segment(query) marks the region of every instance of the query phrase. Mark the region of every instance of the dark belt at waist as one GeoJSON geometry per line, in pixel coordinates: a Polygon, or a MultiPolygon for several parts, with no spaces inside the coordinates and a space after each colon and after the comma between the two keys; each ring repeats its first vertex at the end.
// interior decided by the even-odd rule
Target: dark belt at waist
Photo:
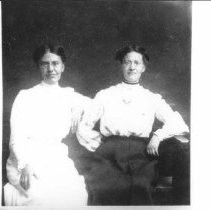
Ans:
{"type": "Polygon", "coordinates": [[[103,142],[98,148],[96,151],[96,154],[106,157],[114,157],[117,159],[123,160],[136,159],[144,158],[145,161],[146,157],[146,148],[148,144],[149,140],[149,138],[145,138],[133,136],[128,137],[124,136],[113,135],[108,137],[103,137],[102,142],[103,142]]]}
{"type": "Polygon", "coordinates": [[[126,136],[113,135],[106,137],[107,136],[103,136],[102,141],[102,142],[113,141],[132,141],[143,142],[141,141],[148,142],[149,140],[149,138],[148,137],[144,137],[130,136],[128,137],[126,136]]]}

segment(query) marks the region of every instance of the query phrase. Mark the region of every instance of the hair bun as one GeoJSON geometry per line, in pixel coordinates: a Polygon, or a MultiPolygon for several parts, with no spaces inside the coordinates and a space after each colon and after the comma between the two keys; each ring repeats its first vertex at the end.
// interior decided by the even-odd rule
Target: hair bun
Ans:
{"type": "Polygon", "coordinates": [[[121,62],[122,62],[126,54],[130,52],[134,52],[132,51],[140,53],[143,57],[143,60],[145,64],[147,64],[149,60],[149,57],[147,53],[145,48],[139,46],[134,44],[130,45],[127,45],[117,50],[115,56],[115,60],[117,60],[121,62]]]}

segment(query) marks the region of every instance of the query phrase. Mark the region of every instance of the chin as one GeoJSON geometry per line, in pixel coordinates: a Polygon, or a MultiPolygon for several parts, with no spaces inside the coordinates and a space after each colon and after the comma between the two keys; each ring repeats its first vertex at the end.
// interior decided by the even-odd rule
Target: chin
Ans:
{"type": "Polygon", "coordinates": [[[46,80],[46,83],[51,84],[52,84],[52,85],[57,83],[59,81],[55,80],[46,80]]]}
{"type": "Polygon", "coordinates": [[[139,81],[133,80],[127,80],[125,79],[126,82],[130,84],[134,84],[139,83],[139,81]]]}
{"type": "Polygon", "coordinates": [[[139,81],[135,78],[136,79],[132,78],[128,78],[127,81],[131,83],[137,83],[139,81]]]}

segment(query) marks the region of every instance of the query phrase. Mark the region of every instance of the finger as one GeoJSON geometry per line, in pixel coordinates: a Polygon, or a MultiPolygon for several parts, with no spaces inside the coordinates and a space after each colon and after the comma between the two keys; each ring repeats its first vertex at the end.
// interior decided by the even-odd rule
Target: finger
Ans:
{"type": "Polygon", "coordinates": [[[85,148],[88,150],[92,152],[96,151],[92,148],[92,146],[88,144],[87,144],[83,146],[87,147],[85,148]]]}
{"type": "Polygon", "coordinates": [[[147,148],[147,152],[148,151],[151,149],[151,145],[149,143],[146,148],[147,148]]]}
{"type": "Polygon", "coordinates": [[[32,175],[37,179],[39,179],[39,176],[35,173],[32,175]]]}
{"type": "Polygon", "coordinates": [[[20,183],[23,188],[23,189],[27,190],[27,183],[26,185],[27,180],[26,176],[23,175],[22,174],[20,183]]]}
{"type": "Polygon", "coordinates": [[[24,176],[24,189],[27,190],[28,190],[28,176],[24,176]]]}
{"type": "Polygon", "coordinates": [[[23,180],[23,176],[21,175],[20,179],[20,183],[21,187],[23,187],[25,189],[23,180]]]}
{"type": "Polygon", "coordinates": [[[154,155],[154,149],[152,148],[150,148],[150,152],[149,153],[150,155],[154,155]]]}
{"type": "Polygon", "coordinates": [[[84,136],[80,135],[77,131],[77,136],[80,143],[82,145],[88,150],[93,152],[89,143],[89,141],[88,141],[84,138],[82,137],[84,136]]]}
{"type": "Polygon", "coordinates": [[[72,132],[74,133],[77,129],[77,123],[75,121],[72,125],[72,132]]]}
{"type": "Polygon", "coordinates": [[[91,147],[91,151],[94,152],[96,151],[96,148],[91,147]]]}
{"type": "Polygon", "coordinates": [[[154,149],[150,148],[150,155],[153,155],[153,150],[154,149]]]}
{"type": "Polygon", "coordinates": [[[92,138],[92,140],[100,142],[101,137],[100,133],[99,135],[96,135],[96,136],[92,138]]]}
{"type": "Polygon", "coordinates": [[[22,194],[26,197],[29,197],[28,193],[22,188],[23,187],[18,185],[15,187],[19,190],[18,191],[22,192],[20,193],[22,194]]]}
{"type": "Polygon", "coordinates": [[[23,176],[22,175],[21,184],[24,190],[26,188],[25,181],[25,177],[23,176]]]}
{"type": "Polygon", "coordinates": [[[27,190],[30,188],[30,176],[29,175],[25,175],[24,178],[24,189],[27,190]]]}
{"type": "Polygon", "coordinates": [[[155,150],[157,156],[159,156],[158,149],[157,147],[155,150]]]}
{"type": "Polygon", "coordinates": [[[30,174],[28,177],[27,175],[27,190],[31,187],[31,183],[32,177],[30,174]]]}
{"type": "Polygon", "coordinates": [[[96,151],[96,150],[99,146],[101,144],[94,142],[96,144],[91,144],[90,146],[92,150],[92,151],[96,151]]]}
{"type": "Polygon", "coordinates": [[[149,154],[152,155],[152,150],[153,149],[149,148],[149,154]]]}
{"type": "Polygon", "coordinates": [[[96,148],[95,150],[94,148],[90,146],[91,147],[86,148],[90,151],[93,152],[95,152],[96,148]]]}
{"type": "Polygon", "coordinates": [[[156,151],[153,147],[153,152],[152,152],[155,157],[156,155],[156,151]]]}

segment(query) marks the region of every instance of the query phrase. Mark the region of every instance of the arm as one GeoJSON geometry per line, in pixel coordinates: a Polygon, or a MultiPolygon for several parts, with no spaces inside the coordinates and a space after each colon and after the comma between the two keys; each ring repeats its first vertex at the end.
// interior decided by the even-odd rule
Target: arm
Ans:
{"type": "Polygon", "coordinates": [[[90,151],[94,152],[99,146],[101,143],[101,136],[100,132],[94,130],[94,127],[96,123],[101,117],[103,113],[103,108],[102,101],[100,95],[101,94],[97,94],[95,98],[96,99],[93,99],[89,109],[87,109],[83,116],[82,120],[79,125],[78,130],[76,134],[80,144],[90,151]]]}
{"type": "Polygon", "coordinates": [[[158,155],[158,148],[160,141],[165,140],[163,139],[169,138],[175,136],[184,135],[184,134],[189,132],[188,126],[185,123],[181,116],[178,112],[174,112],[170,106],[166,103],[164,99],[161,99],[161,97],[159,97],[157,103],[158,105],[155,113],[155,117],[162,122],[163,122],[163,127],[155,131],[148,145],[147,149],[148,153],[154,155],[158,155]]]}
{"type": "Polygon", "coordinates": [[[183,135],[189,132],[189,128],[188,127],[184,121],[182,117],[177,111],[173,111],[171,107],[166,103],[164,99],[160,99],[159,105],[157,109],[155,114],[156,118],[162,122],[163,122],[163,127],[154,132],[155,134],[159,139],[161,141],[164,139],[169,138],[174,136],[183,135]]]}
{"type": "Polygon", "coordinates": [[[31,179],[32,175],[34,175],[33,171],[28,161],[29,159],[28,143],[27,128],[28,120],[27,120],[29,116],[26,114],[28,114],[27,109],[28,108],[26,100],[24,93],[24,91],[20,91],[15,100],[12,108],[10,122],[11,131],[10,140],[10,153],[13,158],[14,158],[15,162],[16,165],[17,163],[17,168],[21,173],[20,183],[21,185],[24,189],[28,189],[30,187],[31,179]]]}
{"type": "Polygon", "coordinates": [[[78,93],[75,93],[74,98],[74,105],[71,109],[71,113],[72,115],[71,120],[72,118],[71,127],[71,131],[72,133],[76,133],[79,124],[82,119],[83,114],[88,110],[91,104],[91,99],[88,97],[82,95],[78,93]]]}
{"type": "Polygon", "coordinates": [[[10,152],[13,156],[15,159],[17,163],[17,168],[20,170],[24,168],[27,164],[27,155],[28,157],[27,150],[27,132],[26,134],[27,128],[27,116],[26,112],[25,99],[23,91],[20,91],[15,100],[13,104],[11,113],[10,122],[10,127],[11,131],[10,136],[10,145],[9,143],[10,148],[10,152]]]}

